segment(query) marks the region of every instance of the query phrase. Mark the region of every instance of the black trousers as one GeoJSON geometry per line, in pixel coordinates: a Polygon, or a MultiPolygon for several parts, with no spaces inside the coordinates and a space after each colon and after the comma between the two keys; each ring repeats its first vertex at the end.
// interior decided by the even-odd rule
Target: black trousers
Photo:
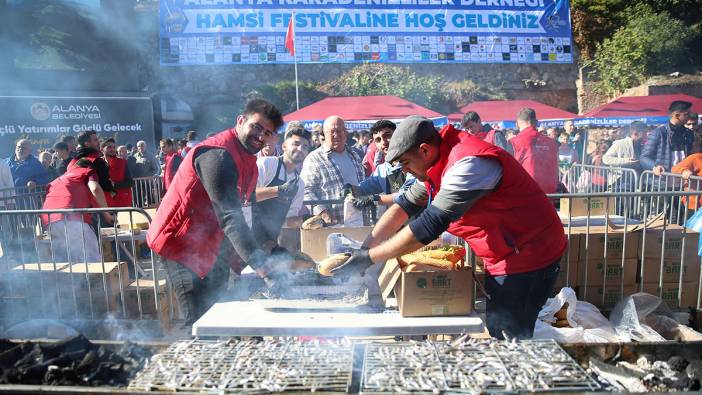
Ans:
{"type": "Polygon", "coordinates": [[[527,339],[532,337],[537,316],[545,302],[551,295],[560,270],[560,260],[542,269],[530,272],[497,276],[486,275],[485,285],[487,292],[490,296],[486,305],[487,327],[491,336],[500,339],[504,338],[503,333],[512,338],[527,339]]]}
{"type": "Polygon", "coordinates": [[[222,246],[213,267],[209,273],[202,279],[190,269],[184,265],[175,261],[163,259],[164,264],[168,278],[172,285],[182,315],[185,321],[184,326],[190,326],[215,304],[222,295],[226,291],[229,277],[230,267],[229,263],[231,251],[222,246]]]}

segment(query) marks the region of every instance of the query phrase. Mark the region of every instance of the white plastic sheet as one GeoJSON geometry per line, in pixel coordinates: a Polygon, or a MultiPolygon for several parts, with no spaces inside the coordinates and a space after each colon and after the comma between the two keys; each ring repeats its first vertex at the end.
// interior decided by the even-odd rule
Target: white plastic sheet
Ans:
{"type": "Polygon", "coordinates": [[[601,314],[598,308],[588,302],[578,301],[574,289],[565,286],[554,298],[549,298],[540,312],[536,321],[533,339],[553,339],[561,343],[587,343],[610,342],[620,342],[629,341],[628,337],[622,336],[616,332],[610,321],[601,314]],[[566,317],[571,328],[556,328],[550,324],[557,322],[554,314],[562,308],[566,303],[568,304],[566,317]]]}

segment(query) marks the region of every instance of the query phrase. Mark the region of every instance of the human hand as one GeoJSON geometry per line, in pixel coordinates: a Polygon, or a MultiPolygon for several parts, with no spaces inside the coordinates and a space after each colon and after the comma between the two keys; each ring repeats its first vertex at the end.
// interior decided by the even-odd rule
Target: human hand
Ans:
{"type": "Polygon", "coordinates": [[[362,249],[355,250],[350,254],[348,259],[342,264],[331,269],[330,271],[333,276],[338,276],[343,278],[360,277],[364,275],[366,270],[373,264],[369,255],[369,250],[365,248],[360,248],[362,249]]]}
{"type": "Polygon", "coordinates": [[[361,210],[367,207],[369,207],[373,206],[374,202],[377,201],[378,196],[376,195],[368,195],[366,196],[354,197],[352,203],[355,208],[361,210]]]}
{"type": "Polygon", "coordinates": [[[264,282],[269,290],[274,295],[284,295],[289,289],[292,281],[292,277],[291,273],[283,271],[284,272],[274,272],[270,273],[264,277],[264,282]]]}
{"type": "Polygon", "coordinates": [[[665,170],[666,169],[662,166],[658,165],[652,168],[652,171],[655,176],[660,176],[665,170]]]}
{"type": "Polygon", "coordinates": [[[357,191],[357,188],[355,191],[353,186],[352,185],[347,183],[348,184],[344,184],[343,189],[342,196],[343,194],[342,198],[344,198],[349,195],[354,195],[354,191],[358,192],[357,191]]]}
{"type": "Polygon", "coordinates": [[[687,169],[684,169],[681,174],[683,179],[688,180],[693,174],[691,170],[687,169]]]}
{"type": "Polygon", "coordinates": [[[103,212],[102,215],[103,219],[106,223],[111,225],[115,223],[115,218],[113,214],[108,212],[103,212]]]}
{"type": "Polygon", "coordinates": [[[299,183],[298,184],[299,178],[296,176],[287,181],[283,184],[278,186],[278,196],[284,198],[288,199],[292,199],[296,195],[298,191],[299,183]]]}

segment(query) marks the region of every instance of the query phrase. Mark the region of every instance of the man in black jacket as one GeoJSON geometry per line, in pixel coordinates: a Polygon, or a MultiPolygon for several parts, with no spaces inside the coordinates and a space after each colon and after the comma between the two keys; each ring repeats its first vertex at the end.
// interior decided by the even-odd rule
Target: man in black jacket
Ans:
{"type": "Polygon", "coordinates": [[[110,178],[108,165],[102,157],[99,149],[100,146],[96,131],[88,130],[80,133],[77,139],[79,145],[76,151],[74,158],[69,165],[70,167],[76,161],[82,158],[89,158],[91,161],[91,168],[95,171],[98,176],[98,181],[105,194],[111,194],[113,197],[116,193],[114,185],[110,178]]]}

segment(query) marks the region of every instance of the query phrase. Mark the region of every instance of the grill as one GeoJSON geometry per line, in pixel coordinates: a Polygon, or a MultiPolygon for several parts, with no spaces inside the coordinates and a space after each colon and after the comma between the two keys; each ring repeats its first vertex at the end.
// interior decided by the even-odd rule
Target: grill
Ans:
{"type": "Polygon", "coordinates": [[[197,340],[173,343],[165,352],[154,357],[145,369],[131,382],[129,388],[137,390],[185,391],[216,391],[220,393],[258,393],[292,391],[331,391],[346,392],[351,382],[353,363],[353,345],[347,341],[315,341],[305,342],[286,339],[280,339],[260,341],[250,340],[205,341],[197,340]]]}
{"type": "Polygon", "coordinates": [[[366,346],[364,361],[362,388],[364,393],[409,392],[457,392],[466,393],[540,391],[598,391],[602,388],[553,341],[505,341],[471,340],[464,342],[442,343],[425,342],[371,343],[366,346]]]}

